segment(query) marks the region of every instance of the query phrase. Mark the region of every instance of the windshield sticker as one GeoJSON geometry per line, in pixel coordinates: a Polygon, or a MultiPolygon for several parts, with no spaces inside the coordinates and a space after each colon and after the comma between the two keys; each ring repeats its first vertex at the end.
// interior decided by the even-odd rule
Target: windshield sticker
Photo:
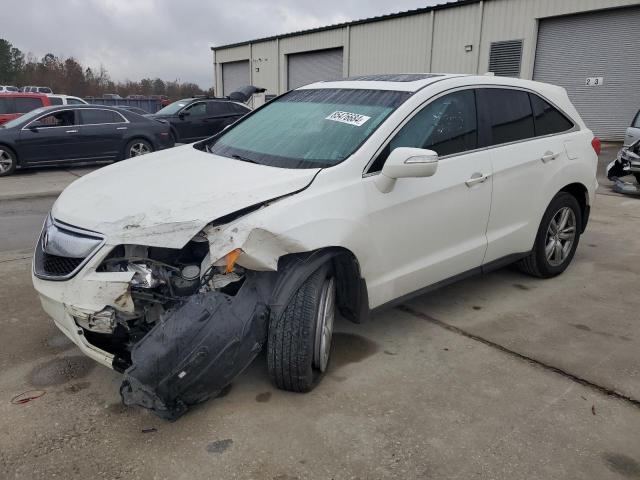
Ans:
{"type": "Polygon", "coordinates": [[[347,112],[340,111],[336,111],[331,114],[324,119],[343,123],[356,126],[361,126],[368,121],[371,117],[359,114],[347,112]]]}

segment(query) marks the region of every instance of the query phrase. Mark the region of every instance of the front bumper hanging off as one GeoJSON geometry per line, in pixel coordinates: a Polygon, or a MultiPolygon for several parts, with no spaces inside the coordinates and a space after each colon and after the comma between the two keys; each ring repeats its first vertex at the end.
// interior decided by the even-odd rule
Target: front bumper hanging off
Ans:
{"type": "Polygon", "coordinates": [[[255,359],[266,339],[269,313],[268,304],[275,280],[275,274],[271,273],[248,274],[243,285],[234,297],[215,291],[191,296],[182,304],[169,312],[132,350],[132,366],[125,371],[120,391],[124,405],[141,405],[163,418],[173,421],[186,412],[189,406],[202,402],[218,394],[255,359]]]}

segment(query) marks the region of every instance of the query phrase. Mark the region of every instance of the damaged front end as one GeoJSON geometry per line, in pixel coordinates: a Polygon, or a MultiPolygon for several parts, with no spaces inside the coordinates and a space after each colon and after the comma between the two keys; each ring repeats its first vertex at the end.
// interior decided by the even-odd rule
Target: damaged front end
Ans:
{"type": "Polygon", "coordinates": [[[183,414],[188,407],[215,396],[251,363],[260,351],[266,339],[269,312],[268,305],[277,273],[249,271],[235,264],[239,251],[233,251],[219,262],[209,262],[209,243],[204,235],[198,235],[181,250],[131,245],[117,246],[103,261],[97,271],[134,273],[130,283],[130,293],[134,306],[132,313],[110,309],[98,319],[92,317],[82,324],[87,341],[114,355],[113,367],[124,374],[120,392],[124,403],[148,408],[161,417],[172,421],[183,414]]]}

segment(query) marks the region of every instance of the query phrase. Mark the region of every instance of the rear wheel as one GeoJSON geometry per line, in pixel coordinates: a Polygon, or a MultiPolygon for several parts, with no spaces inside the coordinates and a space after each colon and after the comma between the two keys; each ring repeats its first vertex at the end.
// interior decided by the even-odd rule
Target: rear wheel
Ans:
{"type": "Polygon", "coordinates": [[[312,390],[326,371],[329,363],[336,307],[336,293],[335,280],[330,265],[325,265],[312,274],[298,289],[279,318],[271,318],[269,327],[268,350],[268,369],[271,380],[280,389],[298,392],[307,392],[312,390]]]}
{"type": "Polygon", "coordinates": [[[533,250],[530,255],[519,262],[519,266],[525,273],[542,278],[549,278],[561,274],[568,266],[572,260],[579,242],[582,222],[581,209],[576,199],[570,193],[560,192],[551,202],[544,215],[537,234],[533,250]]]}
{"type": "Polygon", "coordinates": [[[15,170],[17,165],[17,158],[15,154],[12,150],[7,147],[0,145],[0,176],[4,176],[12,174],[15,170]]]}
{"type": "Polygon", "coordinates": [[[636,180],[639,185],[640,183],[640,172],[635,172],[634,175],[636,180]]]}
{"type": "Polygon", "coordinates": [[[140,156],[154,151],[153,147],[150,142],[143,139],[134,139],[128,143],[125,149],[125,158],[130,158],[140,156]]]}

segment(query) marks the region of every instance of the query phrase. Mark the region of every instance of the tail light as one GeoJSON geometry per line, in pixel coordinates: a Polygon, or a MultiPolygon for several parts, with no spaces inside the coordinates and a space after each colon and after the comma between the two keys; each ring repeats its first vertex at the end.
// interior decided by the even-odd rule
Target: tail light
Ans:
{"type": "Polygon", "coordinates": [[[591,144],[597,156],[598,155],[599,156],[601,152],[601,142],[599,138],[595,137],[592,140],[591,144]]]}

